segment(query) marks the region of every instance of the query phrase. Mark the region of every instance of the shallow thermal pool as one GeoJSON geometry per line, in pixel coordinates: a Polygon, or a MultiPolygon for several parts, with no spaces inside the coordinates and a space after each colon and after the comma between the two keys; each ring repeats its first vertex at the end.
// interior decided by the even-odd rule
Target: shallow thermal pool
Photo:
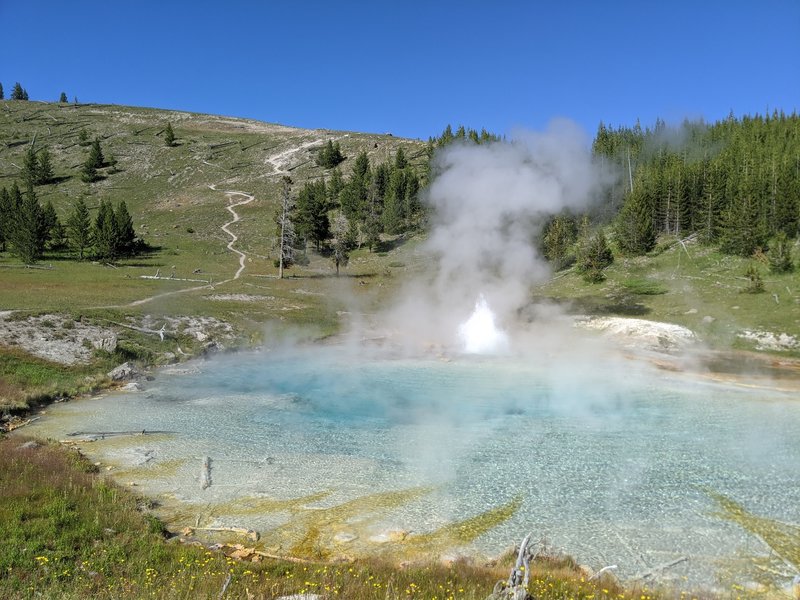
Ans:
{"type": "Polygon", "coordinates": [[[344,348],[327,346],[284,351],[233,355],[165,370],[143,391],[82,400],[51,407],[47,417],[31,425],[25,432],[62,439],[102,438],[81,446],[93,458],[113,466],[112,473],[162,500],[171,525],[239,526],[260,531],[264,547],[287,553],[305,541],[344,555],[389,550],[400,557],[405,543],[418,550],[496,555],[530,531],[595,569],[616,563],[620,577],[629,578],[679,560],[660,574],[673,583],[695,586],[749,580],[749,559],[769,553],[765,544],[723,517],[708,491],[724,494],[757,515],[786,522],[800,522],[800,403],[791,393],[737,388],[680,374],[660,372],[634,360],[552,361],[530,358],[463,357],[450,360],[373,357],[367,349],[355,356],[344,348]],[[446,526],[504,506],[509,514],[463,525],[483,532],[473,540],[447,530],[446,526]],[[203,458],[211,457],[210,486],[203,489],[203,458]],[[409,493],[397,496],[381,494],[399,489],[409,493]]]}

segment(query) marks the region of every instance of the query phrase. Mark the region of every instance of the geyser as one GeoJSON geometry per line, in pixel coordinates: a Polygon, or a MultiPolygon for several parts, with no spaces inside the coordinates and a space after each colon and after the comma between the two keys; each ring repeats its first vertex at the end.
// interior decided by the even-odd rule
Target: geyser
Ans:
{"type": "Polygon", "coordinates": [[[474,310],[469,319],[460,325],[458,331],[464,353],[471,354],[489,354],[494,355],[508,352],[509,342],[507,334],[498,328],[495,322],[495,316],[482,293],[476,302],[474,310]]]}

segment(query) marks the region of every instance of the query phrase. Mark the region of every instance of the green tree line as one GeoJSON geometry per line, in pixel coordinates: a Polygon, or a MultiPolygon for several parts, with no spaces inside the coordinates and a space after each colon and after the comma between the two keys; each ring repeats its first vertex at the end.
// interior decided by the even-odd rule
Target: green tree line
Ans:
{"type": "Polygon", "coordinates": [[[718,246],[723,252],[745,256],[766,248],[769,240],[781,235],[792,239],[800,233],[800,116],[775,111],[771,115],[736,118],[732,115],[713,124],[685,122],[679,130],[670,130],[661,120],[652,128],[610,128],[601,123],[593,144],[594,155],[601,161],[616,166],[623,175],[609,191],[606,200],[607,215],[615,217],[615,239],[621,251],[630,254],[644,254],[654,247],[657,236],[663,233],[682,237],[697,234],[704,243],[718,246]]]}

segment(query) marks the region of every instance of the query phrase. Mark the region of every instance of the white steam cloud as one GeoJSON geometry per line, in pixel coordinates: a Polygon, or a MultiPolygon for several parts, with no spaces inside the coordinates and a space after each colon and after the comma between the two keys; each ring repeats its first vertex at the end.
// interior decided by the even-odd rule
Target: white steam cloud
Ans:
{"type": "Polygon", "coordinates": [[[585,133],[571,121],[556,120],[543,132],[518,131],[511,142],[500,142],[482,145],[460,144],[447,147],[436,155],[433,166],[434,178],[427,197],[433,213],[430,236],[423,249],[424,254],[432,256],[434,270],[414,284],[394,312],[397,329],[432,343],[451,344],[459,325],[471,312],[477,299],[483,295],[502,323],[508,325],[514,312],[525,304],[531,285],[549,277],[550,268],[537,249],[537,235],[547,217],[564,209],[579,211],[590,205],[605,177],[592,160],[589,141],[585,133]]]}

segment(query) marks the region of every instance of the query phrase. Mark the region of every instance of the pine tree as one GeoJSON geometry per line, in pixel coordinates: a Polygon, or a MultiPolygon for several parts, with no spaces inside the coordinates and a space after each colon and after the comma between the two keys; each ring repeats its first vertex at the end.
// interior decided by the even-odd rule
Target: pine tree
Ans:
{"type": "Polygon", "coordinates": [[[0,100],[4,99],[4,92],[3,87],[1,82],[0,84],[0,100]]]}
{"type": "Polygon", "coordinates": [[[331,172],[331,176],[327,186],[328,203],[330,207],[335,207],[339,205],[339,195],[344,185],[341,171],[337,168],[334,168],[331,172]]]}
{"type": "Polygon", "coordinates": [[[633,255],[644,255],[655,247],[656,239],[656,233],[653,224],[652,207],[643,184],[640,182],[628,196],[617,218],[614,229],[616,241],[623,253],[633,255]]]}
{"type": "Polygon", "coordinates": [[[91,163],[94,168],[98,169],[102,168],[105,164],[105,160],[99,139],[95,138],[91,145],[88,158],[86,163],[91,163]]]}
{"type": "Polygon", "coordinates": [[[25,100],[26,93],[19,82],[16,82],[12,90],[12,93],[10,99],[13,100],[25,100]]]}
{"type": "Polygon", "coordinates": [[[96,182],[99,178],[96,167],[94,165],[94,161],[91,157],[87,157],[87,158],[83,164],[80,175],[83,182],[88,183],[96,182]]]}
{"type": "Polygon", "coordinates": [[[297,234],[306,240],[313,242],[319,251],[321,243],[330,237],[330,222],[328,216],[327,194],[325,181],[307,183],[298,195],[293,219],[297,234]]]}
{"type": "Polygon", "coordinates": [[[97,257],[101,260],[112,261],[117,257],[118,253],[118,244],[117,246],[118,235],[115,216],[110,202],[102,199],[95,221],[93,235],[97,257]]]}
{"type": "Polygon", "coordinates": [[[166,146],[171,147],[174,145],[176,137],[173,129],[170,122],[168,122],[165,129],[164,134],[164,139],[166,146]]]}
{"type": "Polygon", "coordinates": [[[419,179],[413,170],[406,170],[405,195],[405,213],[408,220],[413,219],[419,212],[421,208],[418,198],[420,183],[419,179]]]}
{"type": "Polygon", "coordinates": [[[385,201],[382,219],[384,230],[390,234],[397,234],[402,230],[405,218],[405,171],[394,169],[391,174],[385,201]]]}
{"type": "Polygon", "coordinates": [[[89,134],[86,130],[82,128],[78,134],[78,144],[81,146],[86,146],[90,144],[89,134]]]}
{"type": "Polygon", "coordinates": [[[581,273],[586,281],[593,283],[598,283],[605,279],[604,269],[612,264],[614,259],[613,254],[608,246],[606,238],[602,230],[598,230],[595,234],[589,236],[586,221],[582,225],[583,233],[578,245],[577,260],[576,266],[579,273],[581,273]]]}
{"type": "Polygon", "coordinates": [[[49,183],[53,179],[54,173],[50,154],[48,148],[44,147],[38,152],[38,163],[36,171],[36,180],[37,184],[41,185],[49,183]]]}
{"type": "Polygon", "coordinates": [[[38,178],[39,164],[36,152],[32,144],[30,145],[27,150],[24,156],[21,177],[25,186],[29,188],[35,186],[38,182],[38,178]]]}
{"type": "Polygon", "coordinates": [[[27,90],[23,88],[22,95],[22,100],[27,101],[29,100],[29,96],[27,90]]]}
{"type": "Polygon", "coordinates": [[[11,206],[11,199],[7,190],[4,186],[0,191],[0,251],[5,251],[6,231],[9,225],[12,213],[11,206]]]}
{"type": "Polygon", "coordinates": [[[356,245],[357,233],[353,223],[349,221],[344,214],[338,213],[334,219],[332,227],[333,240],[331,257],[335,265],[337,278],[339,276],[340,270],[340,266],[346,266],[349,261],[349,255],[356,245]]]}
{"type": "Polygon", "coordinates": [[[575,226],[574,222],[571,218],[564,216],[556,216],[548,225],[545,229],[543,240],[543,248],[545,257],[553,264],[553,269],[557,271],[565,267],[568,262],[568,253],[569,249],[575,240],[575,226]]]}
{"type": "Polygon", "coordinates": [[[132,219],[127,209],[125,201],[120,201],[114,216],[116,233],[117,235],[117,253],[121,256],[132,256],[135,252],[136,246],[135,233],[132,219]]]}
{"type": "Polygon", "coordinates": [[[401,146],[397,151],[395,156],[395,160],[394,167],[397,170],[401,170],[405,169],[408,165],[407,159],[406,159],[404,151],[401,146]]]}
{"type": "Polygon", "coordinates": [[[781,230],[769,244],[768,259],[771,273],[785,273],[793,271],[794,267],[791,255],[791,251],[792,245],[788,239],[786,234],[781,230]]]}
{"type": "Polygon", "coordinates": [[[66,94],[65,92],[61,92],[59,100],[59,103],[64,104],[68,103],[68,99],[66,94]]]}
{"type": "MultiPolygon", "coordinates": [[[[40,258],[44,248],[46,231],[43,212],[32,186],[27,191],[18,202],[19,207],[16,211],[12,220],[12,225],[9,238],[12,248],[12,252],[26,264],[32,264],[40,258]]],[[[17,187],[16,192],[12,191],[12,196],[20,193],[17,187]]]]}
{"type": "Polygon", "coordinates": [[[317,164],[327,169],[333,168],[345,160],[344,159],[339,142],[333,143],[333,140],[328,140],[324,147],[319,152],[317,156],[317,164]]]}
{"type": "Polygon", "coordinates": [[[55,242],[56,246],[60,241],[59,237],[60,223],[56,212],[52,202],[48,200],[42,211],[44,238],[45,243],[50,242],[55,242]]]}
{"type": "Polygon", "coordinates": [[[88,209],[82,197],[75,201],[72,211],[67,221],[67,230],[69,242],[72,248],[78,252],[80,261],[84,259],[84,251],[92,246],[93,242],[91,221],[88,209]]]}

